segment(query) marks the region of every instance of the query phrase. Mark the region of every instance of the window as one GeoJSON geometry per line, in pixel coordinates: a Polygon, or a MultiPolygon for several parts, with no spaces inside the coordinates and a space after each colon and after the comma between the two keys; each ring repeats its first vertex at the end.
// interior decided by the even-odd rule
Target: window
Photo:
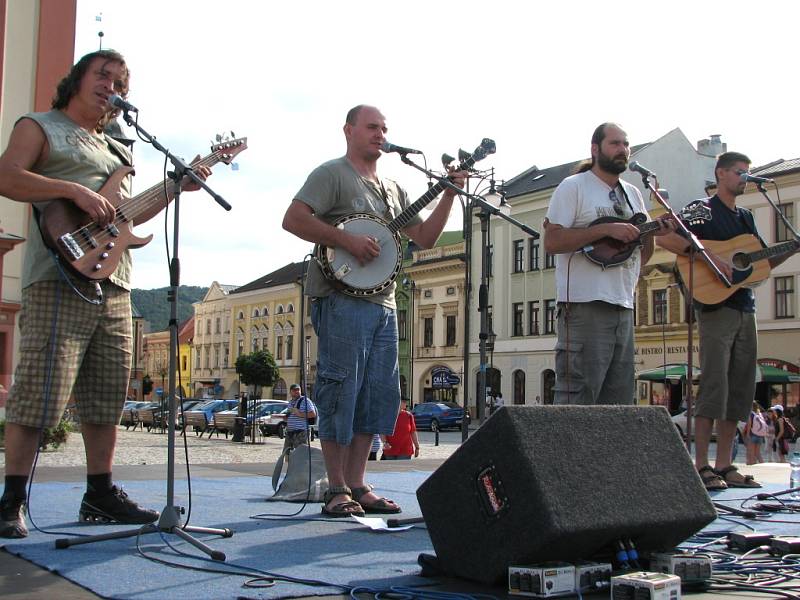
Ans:
{"type": "Polygon", "coordinates": [[[282,304],[279,304],[276,311],[276,314],[284,314],[284,308],[282,304]]]}
{"type": "Polygon", "coordinates": [[[555,334],[555,325],[556,303],[554,299],[545,300],[545,334],[555,334]]]}
{"type": "Polygon", "coordinates": [[[288,313],[294,313],[294,305],[291,303],[289,303],[286,311],[288,313]]]}
{"type": "Polygon", "coordinates": [[[455,295],[456,291],[455,287],[454,286],[450,286],[446,288],[446,295],[450,296],[455,295]]]}
{"type": "Polygon", "coordinates": [[[206,324],[206,334],[211,334],[211,319],[207,319],[206,324]]]}
{"type": "Polygon", "coordinates": [[[539,316],[539,301],[528,301],[528,335],[537,336],[540,334],[539,316]]]}
{"type": "Polygon", "coordinates": [[[524,370],[516,370],[513,374],[513,401],[514,405],[525,405],[525,380],[526,378],[524,370]]]}
{"type": "Polygon", "coordinates": [[[223,366],[224,368],[228,368],[229,364],[229,346],[226,344],[223,349],[223,366]]]}
{"type": "Polygon", "coordinates": [[[294,335],[290,334],[286,336],[286,360],[292,360],[293,356],[293,336],[294,335]]]}
{"type": "Polygon", "coordinates": [[[667,323],[667,289],[652,290],[653,318],[653,324],[663,324],[667,323]]]}
{"type": "Polygon", "coordinates": [[[259,309],[257,308],[256,307],[253,311],[252,316],[255,317],[259,317],[260,315],[259,309]]]}
{"type": "Polygon", "coordinates": [[[244,341],[243,337],[240,337],[237,341],[237,358],[243,354],[244,346],[244,341]]]}
{"type": "Polygon", "coordinates": [[[218,344],[214,348],[214,367],[219,369],[220,365],[220,349],[218,344]]]}
{"type": "Polygon", "coordinates": [[[237,319],[243,319],[244,317],[244,315],[242,311],[239,311],[237,315],[237,319]]]}
{"type": "Polygon", "coordinates": [[[794,276],[785,276],[774,278],[775,292],[775,318],[792,318],[795,316],[794,301],[794,276]]]}
{"type": "Polygon", "coordinates": [[[545,253],[545,269],[548,269],[555,268],[555,255],[553,254],[545,253]]]}
{"type": "Polygon", "coordinates": [[[217,334],[221,333],[221,320],[218,316],[215,320],[215,333],[217,334]]]}
{"type": "Polygon", "coordinates": [[[523,240],[513,240],[513,273],[518,273],[523,272],[523,240]]]}
{"type": "Polygon", "coordinates": [[[195,364],[194,368],[196,369],[200,369],[201,359],[200,354],[200,352],[201,354],[199,346],[195,351],[195,364]]]}
{"type": "Polygon", "coordinates": [[[283,360],[283,336],[281,335],[276,337],[276,352],[277,356],[275,357],[279,360],[283,360]]]}
{"type": "Polygon", "coordinates": [[[537,271],[540,269],[539,262],[539,255],[540,247],[538,238],[529,238],[529,271],[537,271]]]}
{"type": "Polygon", "coordinates": [[[423,347],[433,347],[433,318],[428,317],[424,319],[424,324],[423,347]]]}
{"type": "Polygon", "coordinates": [[[205,345],[203,354],[204,356],[204,367],[209,369],[210,365],[210,349],[207,345],[206,347],[205,345]]]}
{"type": "Polygon", "coordinates": [[[398,336],[400,340],[407,340],[407,311],[404,309],[399,309],[397,312],[398,336]]]}
{"type": "Polygon", "coordinates": [[[523,303],[519,302],[520,303],[512,303],[512,317],[513,321],[512,332],[512,336],[523,336],[523,303]]]}
{"type": "Polygon", "coordinates": [[[446,315],[446,346],[456,346],[456,315],[446,315]]]}
{"type": "Polygon", "coordinates": [[[423,291],[423,296],[426,298],[432,298],[432,291],[431,289],[427,289],[423,291]]]}
{"type": "Polygon", "coordinates": [[[186,371],[187,369],[187,356],[182,354],[181,359],[181,371],[186,371]]]}
{"type": "MultiPolygon", "coordinates": [[[[788,241],[795,238],[785,225],[779,215],[775,214],[775,220],[776,242],[788,241]]],[[[788,221],[792,224],[794,223],[793,211],[793,204],[790,203],[786,204],[780,204],[778,207],[788,221]]]]}

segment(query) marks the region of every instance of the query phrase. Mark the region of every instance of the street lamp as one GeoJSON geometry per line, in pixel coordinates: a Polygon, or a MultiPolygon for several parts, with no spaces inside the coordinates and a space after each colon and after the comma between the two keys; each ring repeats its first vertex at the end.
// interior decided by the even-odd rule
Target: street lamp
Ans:
{"type": "Polygon", "coordinates": [[[410,287],[410,302],[409,313],[406,318],[407,341],[409,349],[409,380],[408,385],[409,401],[409,405],[412,409],[414,405],[413,399],[414,395],[414,379],[413,375],[414,365],[414,325],[415,321],[414,314],[414,303],[416,284],[413,279],[407,277],[403,279],[403,286],[407,291],[410,287]]]}

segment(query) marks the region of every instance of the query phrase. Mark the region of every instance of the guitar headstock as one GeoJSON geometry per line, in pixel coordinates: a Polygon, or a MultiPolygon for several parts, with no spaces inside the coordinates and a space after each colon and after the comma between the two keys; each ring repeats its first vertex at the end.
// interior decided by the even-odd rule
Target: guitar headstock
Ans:
{"type": "Polygon", "coordinates": [[[229,165],[237,155],[247,149],[247,137],[236,138],[232,131],[229,135],[216,135],[216,143],[212,144],[211,149],[213,153],[218,154],[219,161],[229,165]]]}
{"type": "Polygon", "coordinates": [[[459,158],[461,162],[456,170],[470,170],[474,164],[489,155],[494,154],[496,150],[496,146],[494,141],[488,138],[484,138],[479,146],[469,156],[464,150],[459,150],[459,158]]]}
{"type": "Polygon", "coordinates": [[[688,225],[697,225],[712,220],[712,214],[710,209],[703,201],[696,201],[686,205],[679,213],[679,217],[688,225]]]}

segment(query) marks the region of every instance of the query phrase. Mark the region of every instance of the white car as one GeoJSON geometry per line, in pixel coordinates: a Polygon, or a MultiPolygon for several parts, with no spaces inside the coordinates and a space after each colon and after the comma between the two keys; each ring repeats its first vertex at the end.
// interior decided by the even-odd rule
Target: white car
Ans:
{"type": "MultiPolygon", "coordinates": [[[[678,430],[680,435],[684,439],[686,439],[687,419],[686,410],[684,409],[683,411],[670,417],[678,430]]],[[[737,426],[737,443],[743,443],[743,434],[746,424],[745,422],[739,422],[737,426]]],[[[716,420],[712,432],[712,440],[715,440],[717,435],[716,426],[716,420]]],[[[693,420],[692,427],[692,438],[694,441],[695,433],[695,424],[693,420]]]]}

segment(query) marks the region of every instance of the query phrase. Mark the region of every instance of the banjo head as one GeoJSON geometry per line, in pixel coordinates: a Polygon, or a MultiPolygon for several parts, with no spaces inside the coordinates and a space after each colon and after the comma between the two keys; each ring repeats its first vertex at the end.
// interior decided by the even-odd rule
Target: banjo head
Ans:
{"type": "Polygon", "coordinates": [[[369,295],[380,293],[393,282],[399,270],[401,262],[399,241],[382,220],[372,215],[364,214],[355,214],[347,217],[336,224],[339,228],[356,235],[364,235],[374,238],[381,248],[379,255],[365,265],[361,265],[355,257],[342,248],[325,247],[322,259],[324,272],[332,278],[338,281],[348,289],[343,290],[352,295],[369,295]]]}

